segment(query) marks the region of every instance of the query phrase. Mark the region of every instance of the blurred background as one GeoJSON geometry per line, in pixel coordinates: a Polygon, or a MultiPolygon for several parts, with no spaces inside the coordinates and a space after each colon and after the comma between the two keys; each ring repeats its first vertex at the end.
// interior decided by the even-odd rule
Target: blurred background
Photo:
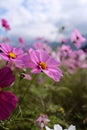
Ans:
{"type": "Polygon", "coordinates": [[[71,33],[74,30],[72,29],[78,28],[81,34],[86,35],[87,35],[86,23],[87,23],[86,13],[87,11],[87,0],[72,0],[74,1],[66,0],[43,0],[3,0],[1,1],[0,2],[0,19],[5,18],[9,23],[11,27],[11,29],[7,34],[4,30],[0,29],[0,37],[7,35],[10,39],[14,40],[14,43],[12,44],[16,44],[16,40],[19,36],[23,38],[24,39],[26,44],[28,44],[30,43],[28,42],[37,37],[44,37],[51,43],[57,42],[58,41],[63,37],[69,38],[71,33]],[[62,34],[61,32],[60,34],[62,26],[64,30],[62,34]]]}

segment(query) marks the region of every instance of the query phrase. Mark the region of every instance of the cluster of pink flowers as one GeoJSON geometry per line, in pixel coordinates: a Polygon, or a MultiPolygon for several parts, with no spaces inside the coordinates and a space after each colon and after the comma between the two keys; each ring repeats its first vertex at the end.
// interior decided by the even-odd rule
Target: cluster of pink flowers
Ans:
{"type": "MultiPolygon", "coordinates": [[[[86,40],[79,32],[78,30],[74,30],[74,31],[71,36],[71,41],[78,49],[73,51],[70,46],[69,46],[65,44],[69,41],[65,38],[61,39],[62,46],[57,48],[57,51],[53,52],[52,48],[48,45],[48,41],[47,41],[42,37],[40,37],[35,40],[34,47],[36,49],[28,48],[27,47],[27,51],[25,51],[20,47],[13,47],[9,44],[5,43],[0,43],[0,60],[2,60],[6,63],[5,67],[1,68],[0,71],[1,76],[0,79],[0,120],[4,120],[8,118],[16,107],[16,105],[18,101],[17,97],[12,93],[10,92],[4,92],[3,89],[4,87],[8,87],[9,86],[15,81],[15,77],[13,74],[12,70],[16,68],[17,69],[30,70],[30,72],[29,73],[25,73],[28,71],[21,73],[22,78],[27,78],[25,79],[31,80],[32,78],[32,74],[44,73],[45,74],[52,79],[57,82],[59,82],[62,76],[62,72],[60,68],[60,65],[67,69],[69,73],[73,73],[77,68],[87,68],[87,54],[83,51],[79,49],[86,40]]],[[[36,121],[36,122],[39,126],[41,130],[46,126],[49,121],[47,115],[40,115],[40,116],[36,121]]],[[[6,31],[9,30],[10,30],[10,26],[7,21],[8,20],[2,19],[2,27],[4,27],[6,31]]],[[[20,44],[24,46],[24,41],[22,37],[18,37],[20,38],[18,40],[20,44]]],[[[59,126],[61,130],[62,130],[61,126],[56,125],[58,126],[55,127],[54,125],[54,130],[56,130],[59,126]]],[[[42,77],[40,77],[40,83],[43,83],[42,77]]],[[[46,127],[47,130],[50,130],[50,128],[46,127]]],[[[74,129],[72,130],[75,130],[75,127],[71,127],[74,129]]],[[[71,128],[70,126],[69,130],[71,128]]]]}
{"type": "Polygon", "coordinates": [[[87,68],[87,59],[86,61],[87,57],[87,54],[83,51],[79,49],[80,50],[74,50],[74,51],[69,47],[71,46],[62,45],[62,47],[58,48],[57,52],[57,56],[61,57],[59,58],[60,60],[61,66],[67,70],[68,70],[69,73],[74,73],[77,68],[85,68],[83,69],[87,68]]]}
{"type": "Polygon", "coordinates": [[[49,120],[47,115],[42,114],[36,119],[35,123],[40,127],[40,130],[43,130],[44,127],[47,126],[47,125],[50,120],[49,120]]]}
{"type": "MultiPolygon", "coordinates": [[[[21,48],[14,48],[11,46],[7,44],[1,43],[0,48],[1,52],[0,53],[0,58],[4,61],[6,62],[6,67],[2,68],[0,71],[1,76],[0,79],[0,103],[3,107],[4,108],[0,107],[0,120],[2,120],[7,119],[13,110],[16,106],[17,101],[18,101],[17,99],[12,93],[8,92],[4,92],[3,93],[2,88],[10,85],[15,79],[12,73],[11,69],[14,67],[18,68],[19,69],[24,69],[31,68],[30,74],[31,73],[39,73],[43,72],[44,73],[48,76],[56,81],[59,81],[62,75],[62,73],[60,69],[58,68],[60,64],[60,63],[53,58],[49,55],[43,50],[37,50],[29,49],[27,53],[26,51],[25,54],[21,48]]],[[[23,73],[22,72],[22,76],[27,79],[30,80],[31,80],[31,76],[29,74],[23,73]]]]}
{"type": "MultiPolygon", "coordinates": [[[[47,42],[44,38],[43,42],[44,42],[42,47],[40,48],[38,47],[38,43],[37,43],[34,45],[36,49],[36,50],[31,49],[33,48],[26,49],[28,50],[24,52],[24,50],[20,47],[12,47],[9,43],[5,43],[1,42],[0,45],[0,60],[1,60],[5,63],[5,67],[0,69],[0,75],[1,73],[0,82],[0,116],[0,120],[4,120],[7,119],[15,108],[18,101],[17,97],[12,93],[10,92],[5,91],[4,93],[3,88],[8,86],[12,84],[15,80],[15,76],[14,76],[12,71],[16,68],[17,69],[23,69],[27,70],[27,68],[30,69],[30,73],[25,73],[28,71],[21,73],[21,77],[30,80],[32,79],[32,73],[37,74],[42,72],[57,82],[59,82],[62,76],[62,71],[59,69],[60,63],[56,60],[50,55],[48,54],[51,50],[50,49],[47,45],[47,42]]],[[[11,29],[10,28],[10,27],[7,21],[8,20],[2,19],[1,23],[2,25],[2,27],[4,27],[6,31],[11,29]]],[[[20,36],[18,40],[21,45],[24,45],[24,41],[20,36]]],[[[41,38],[39,38],[35,41],[42,40],[42,38],[41,38]]],[[[44,122],[44,119],[47,117],[42,116],[44,122]]]]}

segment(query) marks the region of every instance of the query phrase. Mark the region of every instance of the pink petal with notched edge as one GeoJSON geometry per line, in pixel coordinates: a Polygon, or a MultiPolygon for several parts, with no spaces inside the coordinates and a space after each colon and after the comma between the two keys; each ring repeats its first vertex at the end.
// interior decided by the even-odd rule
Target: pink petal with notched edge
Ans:
{"type": "Polygon", "coordinates": [[[8,118],[11,114],[14,109],[16,108],[16,105],[18,101],[17,97],[12,93],[10,92],[1,92],[0,95],[0,120],[4,120],[8,118]]]}
{"type": "Polygon", "coordinates": [[[44,73],[48,76],[56,81],[60,81],[60,77],[61,79],[62,74],[61,70],[57,69],[53,68],[55,69],[50,68],[47,70],[43,70],[44,73]]]}
{"type": "Polygon", "coordinates": [[[10,68],[6,67],[5,67],[1,69],[0,70],[0,87],[6,87],[10,85],[14,82],[15,78],[10,68]]]}

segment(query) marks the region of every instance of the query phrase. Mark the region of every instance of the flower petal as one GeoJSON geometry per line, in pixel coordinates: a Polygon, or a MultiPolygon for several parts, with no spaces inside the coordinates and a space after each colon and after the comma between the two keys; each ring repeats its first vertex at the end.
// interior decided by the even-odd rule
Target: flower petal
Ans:
{"type": "Polygon", "coordinates": [[[0,87],[6,87],[10,85],[14,82],[15,78],[10,68],[9,67],[5,67],[1,69],[0,70],[0,87]]]}
{"type": "Polygon", "coordinates": [[[1,92],[0,95],[0,120],[4,120],[8,118],[10,116],[12,112],[15,108],[18,101],[17,97],[12,93],[10,92],[1,92]]]}
{"type": "Polygon", "coordinates": [[[69,125],[71,126],[67,129],[70,130],[76,130],[75,126],[73,125],[69,125]]]}
{"type": "Polygon", "coordinates": [[[51,129],[47,126],[45,126],[46,130],[53,130],[51,129]]]}
{"type": "Polygon", "coordinates": [[[54,130],[62,130],[62,128],[59,124],[55,124],[54,126],[54,130]]]}
{"type": "Polygon", "coordinates": [[[62,73],[60,69],[54,69],[56,68],[51,69],[53,68],[48,68],[47,70],[43,70],[44,73],[51,78],[58,82],[58,80],[59,82],[62,75],[62,73]]]}

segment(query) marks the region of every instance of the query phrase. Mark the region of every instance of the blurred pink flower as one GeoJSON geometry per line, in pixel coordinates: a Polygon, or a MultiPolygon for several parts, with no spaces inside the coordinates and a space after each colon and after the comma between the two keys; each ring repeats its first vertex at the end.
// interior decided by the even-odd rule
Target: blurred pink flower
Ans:
{"type": "Polygon", "coordinates": [[[71,51],[71,52],[68,57],[68,59],[64,58],[66,59],[63,59],[62,63],[65,68],[67,68],[68,72],[72,74],[73,73],[74,73],[77,68],[87,68],[87,64],[86,55],[82,50],[78,50],[74,51],[71,51]]]}
{"type": "Polygon", "coordinates": [[[61,70],[57,67],[60,65],[58,61],[57,61],[49,55],[45,52],[47,51],[40,50],[36,50],[30,49],[29,52],[29,54],[25,56],[24,57],[24,63],[25,67],[29,67],[32,68],[31,73],[38,73],[43,72],[48,76],[56,81],[60,81],[61,75],[62,77],[62,73],[61,70]]]}
{"type": "Polygon", "coordinates": [[[75,29],[71,35],[71,42],[73,42],[76,47],[79,48],[82,44],[83,43],[86,41],[86,38],[85,38],[81,35],[77,29],[75,29]]]}
{"type": "Polygon", "coordinates": [[[7,61],[10,62],[11,62],[11,64],[15,63],[16,67],[21,68],[23,64],[22,62],[22,58],[24,54],[23,53],[23,52],[21,48],[14,48],[7,44],[1,44],[0,49],[2,52],[1,51],[0,55],[2,59],[7,61]]]}
{"type": "Polygon", "coordinates": [[[10,26],[7,21],[6,19],[2,19],[1,21],[2,27],[4,27],[6,31],[10,30],[10,26]]]}
{"type": "Polygon", "coordinates": [[[24,41],[23,38],[19,37],[18,40],[21,45],[24,45],[24,41]]]}
{"type": "Polygon", "coordinates": [[[14,82],[15,78],[11,70],[9,69],[11,68],[5,67],[1,69],[0,70],[0,76],[1,74],[0,79],[0,120],[4,120],[7,119],[15,108],[18,101],[17,97],[12,93],[10,92],[4,92],[3,89],[4,87],[8,87],[10,85],[14,82]]]}
{"type": "Polygon", "coordinates": [[[49,46],[48,46],[46,42],[41,43],[43,42],[35,42],[34,44],[34,48],[37,49],[43,50],[50,54],[52,52],[52,48],[49,46]]]}
{"type": "Polygon", "coordinates": [[[19,76],[21,77],[28,80],[31,80],[31,76],[28,74],[23,73],[19,76]]]}
{"type": "Polygon", "coordinates": [[[62,44],[67,43],[67,39],[63,38],[62,37],[61,42],[62,44]]]}
{"type": "Polygon", "coordinates": [[[60,59],[60,61],[64,61],[62,60],[67,59],[72,51],[70,46],[64,45],[63,45],[57,49],[57,55],[60,59]]]}
{"type": "Polygon", "coordinates": [[[40,129],[41,130],[43,130],[44,126],[46,126],[50,120],[49,120],[47,115],[42,114],[36,119],[35,123],[39,125],[40,129]]]}

